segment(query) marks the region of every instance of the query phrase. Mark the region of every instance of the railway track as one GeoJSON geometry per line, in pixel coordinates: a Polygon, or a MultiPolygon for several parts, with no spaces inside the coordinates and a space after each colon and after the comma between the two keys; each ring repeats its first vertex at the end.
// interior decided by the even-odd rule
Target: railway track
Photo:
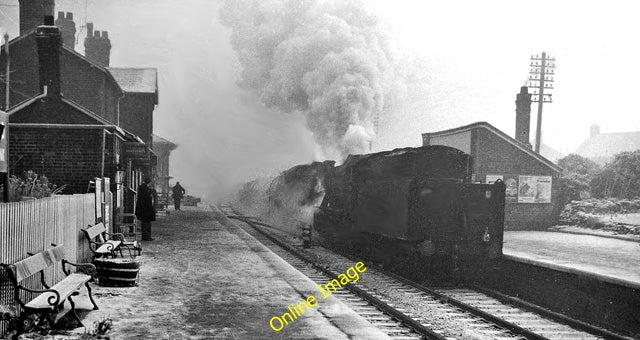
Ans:
{"type": "MultiPolygon", "coordinates": [[[[454,287],[426,287],[390,273],[368,266],[367,271],[356,284],[349,284],[334,294],[359,314],[395,339],[551,339],[555,340],[582,339],[628,339],[588,325],[579,324],[581,329],[576,329],[547,316],[537,313],[474,289],[454,287]]],[[[230,206],[221,206],[222,211],[230,218],[241,221],[240,226],[316,283],[323,284],[337,277],[337,272],[353,265],[353,260],[320,247],[307,250],[291,245],[285,234],[256,219],[239,216],[235,214],[230,206]]]]}

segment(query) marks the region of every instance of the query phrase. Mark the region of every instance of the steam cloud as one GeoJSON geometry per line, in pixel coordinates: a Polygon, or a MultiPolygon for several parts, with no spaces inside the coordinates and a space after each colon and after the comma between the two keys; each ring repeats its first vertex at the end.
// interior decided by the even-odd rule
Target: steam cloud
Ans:
{"type": "Polygon", "coordinates": [[[394,75],[394,56],[393,51],[378,19],[367,11],[364,0],[227,0],[220,10],[221,23],[231,28],[231,42],[238,54],[242,69],[241,85],[257,92],[265,105],[305,116],[307,126],[322,149],[324,157],[342,160],[349,154],[367,152],[371,141],[375,138],[374,121],[383,111],[394,75]]]}

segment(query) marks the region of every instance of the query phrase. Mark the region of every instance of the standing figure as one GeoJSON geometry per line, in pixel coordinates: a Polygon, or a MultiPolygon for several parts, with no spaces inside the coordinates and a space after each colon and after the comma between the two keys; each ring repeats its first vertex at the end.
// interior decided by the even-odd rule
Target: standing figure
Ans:
{"type": "Polygon", "coordinates": [[[172,195],[174,202],[175,210],[180,210],[181,199],[183,198],[186,191],[180,184],[180,182],[176,182],[175,186],[172,189],[172,195]]]}
{"type": "Polygon", "coordinates": [[[142,236],[142,240],[149,241],[155,240],[151,236],[151,222],[156,220],[152,189],[150,186],[151,181],[149,177],[145,177],[142,184],[138,187],[136,207],[135,212],[137,219],[141,221],[142,236]]]}

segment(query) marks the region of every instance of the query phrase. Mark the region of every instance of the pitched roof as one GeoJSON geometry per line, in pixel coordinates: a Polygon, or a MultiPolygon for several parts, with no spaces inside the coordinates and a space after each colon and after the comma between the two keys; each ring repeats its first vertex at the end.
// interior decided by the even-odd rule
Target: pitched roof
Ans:
{"type": "Polygon", "coordinates": [[[544,157],[554,162],[556,162],[560,159],[564,158],[566,155],[559,151],[549,146],[544,143],[541,143],[540,148],[540,154],[544,157]]]}
{"type": "MultiPolygon", "coordinates": [[[[77,52],[72,48],[62,44],[61,52],[66,52],[75,57],[80,59],[89,64],[94,68],[98,70],[106,76],[116,87],[121,93],[124,90],[119,83],[115,78],[106,68],[95,62],[83,55],[77,52]]],[[[35,28],[27,31],[23,33],[19,36],[9,41],[9,46],[28,38],[35,36],[36,30],[35,28]]],[[[4,50],[5,47],[3,43],[0,47],[4,50]]]]}
{"type": "MultiPolygon", "coordinates": [[[[139,137],[124,129],[118,126],[113,124],[92,111],[69,99],[63,96],[60,97],[61,102],[71,107],[94,120],[99,124],[94,126],[102,125],[107,128],[117,131],[117,132],[130,140],[144,143],[139,137]]],[[[14,114],[20,111],[39,100],[48,97],[46,92],[33,97],[11,108],[6,114],[10,115],[14,114]]],[[[24,124],[18,123],[18,125],[29,126],[43,125],[44,126],[67,125],[90,126],[86,124],[36,124],[26,123],[24,124]]]]}
{"type": "Polygon", "coordinates": [[[115,85],[120,92],[124,92],[124,89],[114,76],[110,73],[108,69],[77,52],[73,48],[69,48],[68,46],[62,45],[62,51],[64,51],[90,64],[94,68],[104,73],[107,78],[115,85]]]}
{"type": "Polygon", "coordinates": [[[615,154],[627,151],[634,151],[640,149],[640,131],[638,132],[601,133],[599,133],[594,135],[585,140],[577,149],[574,153],[584,157],[592,159],[602,163],[612,159],[615,154]]]}
{"type": "Polygon", "coordinates": [[[425,137],[447,135],[455,134],[481,128],[485,129],[511,144],[523,152],[529,155],[560,174],[563,170],[557,165],[551,161],[523,144],[490,124],[486,122],[477,122],[468,125],[431,133],[423,133],[422,136],[425,137]]]}
{"type": "Polygon", "coordinates": [[[157,84],[157,68],[108,68],[108,70],[113,76],[125,92],[146,93],[156,93],[158,89],[157,84]]]}
{"type": "Polygon", "coordinates": [[[88,109],[73,101],[64,97],[61,97],[62,102],[72,107],[90,117],[104,125],[112,125],[112,123],[103,118],[97,114],[88,109]]]}
{"type": "Polygon", "coordinates": [[[171,146],[173,146],[174,149],[178,145],[166,139],[154,134],[152,134],[152,141],[153,145],[160,144],[167,144],[171,146]]]}

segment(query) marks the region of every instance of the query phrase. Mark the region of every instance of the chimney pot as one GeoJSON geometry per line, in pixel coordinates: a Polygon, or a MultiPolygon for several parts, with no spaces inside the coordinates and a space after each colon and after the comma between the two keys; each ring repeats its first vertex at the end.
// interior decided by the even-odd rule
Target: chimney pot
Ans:
{"type": "Polygon", "coordinates": [[[66,18],[63,12],[59,12],[59,16],[57,20],[56,18],[55,24],[60,30],[64,46],[70,49],[75,49],[75,40],[76,30],[75,23],[73,20],[73,14],[70,12],[66,12],[66,18]]]}
{"type": "Polygon", "coordinates": [[[44,25],[47,26],[55,26],[54,21],[54,16],[50,15],[45,15],[44,18],[44,25]]]}
{"type": "MultiPolygon", "coordinates": [[[[101,31],[95,30],[93,32],[93,36],[88,36],[85,40],[85,56],[94,62],[104,67],[109,67],[110,61],[110,57],[111,45],[110,41],[108,37],[108,31],[101,31]]],[[[92,26],[87,28],[93,29],[93,24],[92,26]]]]}
{"type": "Polygon", "coordinates": [[[93,35],[93,23],[89,22],[86,25],[87,33],[87,37],[92,37],[93,35]]]}
{"type": "Polygon", "coordinates": [[[55,0],[19,0],[20,31],[20,35],[41,25],[44,16],[51,16],[55,15],[55,0]]]}
{"type": "Polygon", "coordinates": [[[600,134],[600,126],[597,124],[593,124],[590,128],[590,137],[593,137],[599,134],[600,134]]]}

